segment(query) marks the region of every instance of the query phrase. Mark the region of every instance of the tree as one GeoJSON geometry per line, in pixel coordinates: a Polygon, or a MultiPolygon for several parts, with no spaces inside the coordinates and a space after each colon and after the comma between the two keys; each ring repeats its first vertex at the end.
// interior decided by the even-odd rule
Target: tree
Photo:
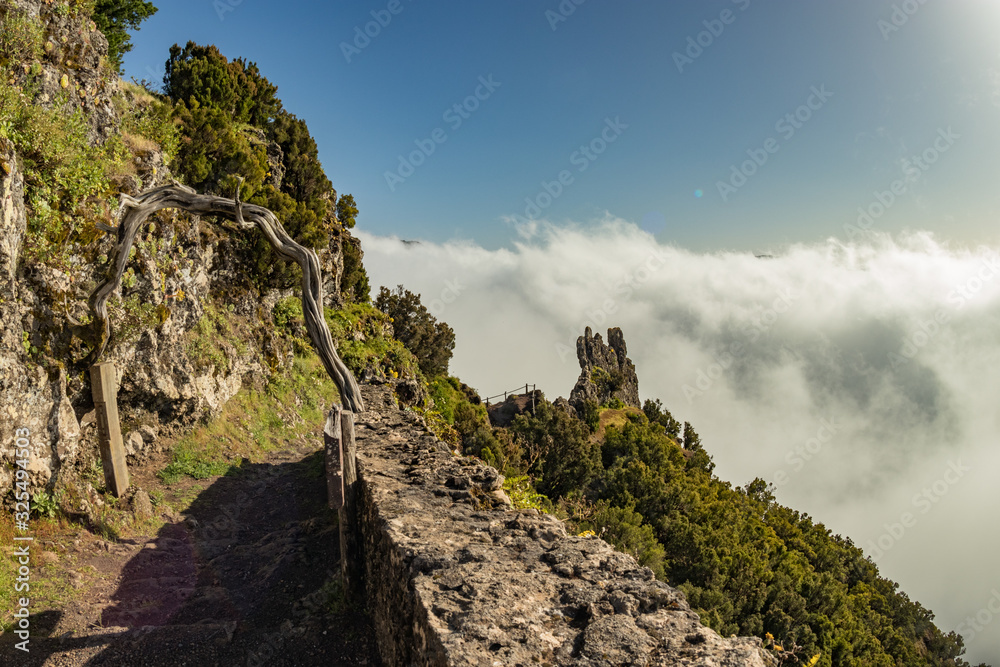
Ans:
{"type": "Polygon", "coordinates": [[[262,76],[255,63],[248,63],[240,58],[230,61],[214,45],[202,46],[190,41],[183,49],[176,44],[171,47],[164,78],[164,92],[174,101],[221,109],[236,123],[246,123],[262,128],[277,117],[282,108],[281,103],[276,96],[277,88],[262,76]]]}
{"type": "Polygon", "coordinates": [[[683,428],[683,445],[686,450],[694,451],[702,448],[701,444],[700,437],[689,422],[685,422],[683,428]]]}
{"type": "Polygon", "coordinates": [[[347,194],[340,197],[336,205],[336,217],[345,228],[350,229],[354,227],[356,223],[356,217],[358,213],[354,198],[351,194],[347,194]]]}
{"type": "Polygon", "coordinates": [[[673,418],[671,414],[668,410],[664,409],[660,399],[653,400],[647,399],[643,405],[643,411],[651,423],[657,423],[663,426],[666,433],[675,440],[678,440],[681,430],[681,426],[679,422],[673,418]]]}
{"type": "Polygon", "coordinates": [[[375,303],[377,308],[390,316],[393,322],[393,336],[414,354],[423,373],[430,377],[446,374],[455,344],[455,334],[451,327],[433,317],[421,303],[419,294],[414,294],[399,285],[394,293],[383,286],[375,303]]]}
{"type": "Polygon", "coordinates": [[[341,282],[341,294],[346,300],[356,303],[368,303],[370,299],[370,285],[368,276],[362,261],[363,255],[359,240],[352,237],[346,237],[343,243],[343,255],[344,267],[341,282]]]}
{"type": "Polygon", "coordinates": [[[138,30],[141,23],[156,13],[158,9],[150,2],[142,0],[96,0],[92,14],[92,18],[97,26],[105,36],[108,42],[108,59],[119,74],[123,74],[122,63],[124,54],[132,50],[133,46],[130,40],[128,30],[138,30]]]}
{"type": "Polygon", "coordinates": [[[598,443],[591,441],[589,430],[581,420],[543,400],[535,407],[534,414],[521,414],[516,417],[511,427],[511,432],[530,443],[530,450],[538,455],[528,472],[539,477],[537,487],[540,492],[554,499],[559,498],[584,489],[600,468],[600,448],[598,443]]]}

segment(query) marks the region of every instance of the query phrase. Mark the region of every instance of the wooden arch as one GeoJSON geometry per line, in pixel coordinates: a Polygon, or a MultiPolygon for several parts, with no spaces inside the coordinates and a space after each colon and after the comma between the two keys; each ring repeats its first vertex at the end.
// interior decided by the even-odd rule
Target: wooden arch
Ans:
{"type": "Polygon", "coordinates": [[[198,215],[219,215],[232,219],[243,229],[259,228],[281,257],[297,262],[302,270],[302,305],[306,327],[325,368],[338,389],[344,409],[356,413],[364,411],[364,404],[356,379],[337,354],[323,311],[323,291],[319,261],[314,251],[295,242],[285,230],[273,212],[263,207],[240,202],[238,189],[234,199],[198,194],[194,189],[175,183],[147,190],[136,197],[122,195],[121,204],[124,215],[117,231],[117,242],[111,258],[111,268],[105,281],[96,288],[89,298],[89,305],[93,315],[93,326],[99,327],[98,342],[86,360],[89,366],[99,362],[111,338],[111,326],[108,320],[106,304],[111,295],[119,288],[136,234],[149,215],[163,209],[174,208],[198,215]]]}

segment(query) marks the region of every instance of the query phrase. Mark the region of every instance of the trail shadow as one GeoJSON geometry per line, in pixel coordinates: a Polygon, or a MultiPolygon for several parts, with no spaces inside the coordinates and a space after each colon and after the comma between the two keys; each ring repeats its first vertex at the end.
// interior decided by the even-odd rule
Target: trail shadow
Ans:
{"type": "Polygon", "coordinates": [[[141,550],[123,568],[119,585],[101,616],[101,626],[118,629],[101,637],[32,640],[31,664],[41,664],[49,655],[86,646],[103,645],[85,665],[326,665],[379,664],[370,623],[362,612],[345,608],[338,596],[339,542],[335,513],[327,508],[322,452],[315,452],[298,461],[278,464],[244,464],[237,472],[217,479],[194,500],[181,523],[164,525],[153,542],[141,550]]]}

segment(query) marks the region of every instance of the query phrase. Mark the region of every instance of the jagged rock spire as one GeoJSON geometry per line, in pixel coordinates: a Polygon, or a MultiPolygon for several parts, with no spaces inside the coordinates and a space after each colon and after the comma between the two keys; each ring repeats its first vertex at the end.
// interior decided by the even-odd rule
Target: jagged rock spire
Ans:
{"type": "Polygon", "coordinates": [[[593,335],[591,328],[587,326],[584,335],[577,339],[577,353],[582,372],[570,395],[569,403],[578,409],[586,401],[594,401],[600,404],[615,398],[632,407],[640,408],[637,377],[634,364],[627,356],[627,348],[621,328],[608,328],[608,345],[604,343],[600,334],[593,335]]]}

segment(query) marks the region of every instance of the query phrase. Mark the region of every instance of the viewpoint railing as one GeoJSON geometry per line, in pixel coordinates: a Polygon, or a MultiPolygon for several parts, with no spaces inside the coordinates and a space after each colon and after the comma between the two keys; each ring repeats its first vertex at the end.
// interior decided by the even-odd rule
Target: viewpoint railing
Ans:
{"type": "MultiPolygon", "coordinates": [[[[517,395],[521,388],[520,387],[492,396],[486,397],[484,400],[488,408],[491,400],[502,396],[505,402],[509,395],[517,395]]],[[[524,390],[523,394],[527,395],[536,391],[536,385],[526,383],[524,386],[524,390]],[[529,387],[531,388],[529,393],[529,387]]]]}

